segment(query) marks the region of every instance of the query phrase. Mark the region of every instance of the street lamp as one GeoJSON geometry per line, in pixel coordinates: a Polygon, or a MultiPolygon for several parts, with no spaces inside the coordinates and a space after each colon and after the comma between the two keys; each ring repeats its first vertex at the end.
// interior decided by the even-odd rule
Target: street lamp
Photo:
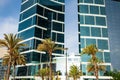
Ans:
{"type": "Polygon", "coordinates": [[[66,80],[67,80],[67,52],[68,48],[63,49],[66,50],[66,80]]]}

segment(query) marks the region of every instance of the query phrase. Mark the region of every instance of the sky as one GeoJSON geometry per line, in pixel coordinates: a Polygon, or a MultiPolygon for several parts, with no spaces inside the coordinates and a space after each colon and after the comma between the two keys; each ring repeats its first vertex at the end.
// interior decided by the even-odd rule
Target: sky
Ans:
{"type": "MultiPolygon", "coordinates": [[[[110,40],[111,56],[111,60],[114,68],[116,68],[120,70],[120,61],[119,63],[120,59],[120,36],[119,38],[120,30],[120,3],[117,3],[110,0],[106,0],[108,5],[107,6],[108,27],[109,36],[110,40]]],[[[3,38],[3,34],[6,33],[17,33],[18,27],[19,17],[21,0],[0,0],[0,39],[3,38]]],[[[68,32],[64,34],[70,34],[65,37],[68,39],[64,42],[67,42],[65,47],[66,47],[70,50],[68,51],[71,52],[79,53],[74,51],[78,51],[77,47],[79,46],[72,47],[76,44],[78,44],[76,40],[78,40],[78,37],[74,37],[74,35],[77,35],[76,29],[78,29],[74,27],[77,26],[77,16],[78,15],[74,16],[76,13],[78,11],[73,9],[77,7],[77,5],[75,6],[71,6],[69,5],[73,5],[77,4],[77,0],[66,0],[67,3],[66,12],[68,12],[66,18],[69,20],[65,20],[66,22],[65,26],[67,26],[66,29],[66,30],[69,29],[70,26],[72,31],[73,32],[74,29],[74,33],[71,33],[70,33],[71,31],[66,31],[68,32]],[[74,45],[71,44],[74,43],[74,45]]]]}
{"type": "Polygon", "coordinates": [[[22,0],[0,0],[0,38],[3,38],[3,34],[6,33],[17,33],[19,19],[20,5],[20,1],[22,0]]]}
{"type": "Polygon", "coordinates": [[[77,8],[77,0],[66,0],[65,3],[66,7],[65,5],[65,15],[66,13],[65,18],[65,47],[69,48],[68,49],[68,51],[69,55],[74,54],[79,54],[79,53],[78,50],[79,52],[78,47],[79,49],[78,44],[78,36],[74,36],[74,35],[78,35],[78,31],[77,33],[78,29],[78,23],[77,8]]]}

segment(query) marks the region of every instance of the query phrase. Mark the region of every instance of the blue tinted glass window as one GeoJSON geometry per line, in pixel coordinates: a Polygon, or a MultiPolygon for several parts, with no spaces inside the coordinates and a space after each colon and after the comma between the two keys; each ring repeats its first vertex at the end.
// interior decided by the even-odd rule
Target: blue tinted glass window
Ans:
{"type": "Polygon", "coordinates": [[[99,7],[97,6],[90,6],[90,13],[93,14],[99,14],[99,7]]]}
{"type": "Polygon", "coordinates": [[[80,15],[80,24],[84,24],[84,16],[80,15]]]}
{"type": "Polygon", "coordinates": [[[82,1],[84,0],[79,0],[80,3],[84,2],[82,1]]]}
{"type": "Polygon", "coordinates": [[[86,45],[96,44],[96,40],[94,39],[86,39],[86,45]]]}
{"type": "Polygon", "coordinates": [[[105,63],[106,62],[110,63],[110,53],[108,52],[104,52],[105,59],[105,63]]]}
{"type": "Polygon", "coordinates": [[[80,27],[80,32],[81,36],[90,36],[90,31],[89,27],[80,27]]]}
{"type": "Polygon", "coordinates": [[[36,6],[33,7],[24,12],[23,15],[22,20],[29,17],[30,16],[36,13],[36,6]]]}
{"type": "Polygon", "coordinates": [[[108,64],[106,67],[106,71],[111,71],[111,68],[108,64]]]}
{"type": "Polygon", "coordinates": [[[82,62],[88,62],[90,60],[90,56],[86,54],[82,55],[81,58],[82,62]]]}
{"type": "Polygon", "coordinates": [[[103,53],[101,52],[99,52],[96,54],[98,58],[102,61],[103,61],[103,53]]]}
{"type": "Polygon", "coordinates": [[[26,9],[32,5],[34,4],[34,0],[29,0],[21,6],[21,11],[25,10],[26,9]]]}
{"type": "Polygon", "coordinates": [[[84,3],[93,3],[93,0],[84,0],[84,3]]]}
{"type": "Polygon", "coordinates": [[[21,37],[22,40],[27,39],[33,37],[34,37],[34,28],[30,28],[32,29],[29,29],[19,34],[18,33],[19,37],[21,37]]]}
{"type": "Polygon", "coordinates": [[[83,75],[86,75],[86,68],[87,68],[85,64],[82,64],[82,69],[83,75]]]}
{"type": "Polygon", "coordinates": [[[106,26],[106,22],[105,17],[96,17],[96,25],[106,26]]]}
{"type": "Polygon", "coordinates": [[[80,5],[80,13],[88,13],[88,5],[80,5]]]}
{"type": "Polygon", "coordinates": [[[105,15],[106,14],[105,7],[100,7],[100,14],[105,15]]]}
{"type": "Polygon", "coordinates": [[[100,37],[101,36],[101,32],[100,28],[91,27],[91,35],[93,36],[100,37]]]}
{"type": "Polygon", "coordinates": [[[95,0],[95,4],[104,4],[104,0],[95,0]]]}
{"type": "Polygon", "coordinates": [[[29,27],[32,25],[32,18],[29,19],[19,24],[19,28],[18,31],[20,31],[29,27]]]}
{"type": "Polygon", "coordinates": [[[66,0],[57,0],[60,2],[64,2],[66,0]]]}
{"type": "Polygon", "coordinates": [[[92,16],[85,16],[85,24],[89,24],[94,25],[94,17],[92,16]]]}
{"type": "Polygon", "coordinates": [[[98,48],[101,49],[108,49],[108,41],[106,40],[98,40],[98,48]]]}
{"type": "Polygon", "coordinates": [[[84,39],[81,38],[80,40],[81,42],[80,41],[81,45],[81,48],[84,48],[85,47],[85,43],[84,39]]]}
{"type": "Polygon", "coordinates": [[[102,36],[104,37],[108,37],[108,32],[107,28],[102,28],[102,36]]]}

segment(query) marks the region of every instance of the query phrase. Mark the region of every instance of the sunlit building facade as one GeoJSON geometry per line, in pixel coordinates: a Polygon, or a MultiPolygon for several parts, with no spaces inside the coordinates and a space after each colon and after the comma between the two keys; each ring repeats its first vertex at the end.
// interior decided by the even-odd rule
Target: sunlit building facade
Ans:
{"type": "MultiPolygon", "coordinates": [[[[104,65],[106,66],[106,70],[109,71],[111,70],[110,53],[110,48],[108,34],[108,30],[107,23],[106,19],[105,0],[78,0],[78,17],[79,21],[78,19],[79,37],[79,52],[83,51],[82,50],[82,49],[91,44],[95,44],[101,52],[99,52],[97,53],[97,57],[104,62],[103,66],[104,65]]],[[[87,68],[88,61],[90,58],[90,56],[86,55],[82,55],[81,58],[81,68],[84,75],[84,76],[91,76],[94,74],[92,73],[88,73],[86,68],[87,68]]],[[[103,72],[99,72],[99,76],[103,76],[104,74],[103,72]]],[[[85,78],[87,79],[89,77],[85,78]]]]}
{"type": "MultiPolygon", "coordinates": [[[[49,58],[47,53],[36,50],[39,43],[40,45],[41,41],[42,40],[46,38],[51,38],[58,46],[63,47],[64,47],[64,0],[22,0],[21,5],[20,17],[19,24],[18,33],[18,37],[22,38],[23,39],[22,43],[24,43],[28,45],[22,48],[21,54],[25,55],[27,59],[27,63],[26,66],[17,66],[16,75],[17,77],[15,78],[19,79],[24,78],[28,80],[33,80],[35,74],[37,73],[38,69],[43,68],[50,65],[48,65],[49,58]]],[[[64,51],[60,50],[56,50],[58,51],[53,52],[53,56],[52,57],[58,56],[62,56],[64,53],[64,51]]],[[[55,64],[53,64],[53,67],[55,71],[55,64]]]]}

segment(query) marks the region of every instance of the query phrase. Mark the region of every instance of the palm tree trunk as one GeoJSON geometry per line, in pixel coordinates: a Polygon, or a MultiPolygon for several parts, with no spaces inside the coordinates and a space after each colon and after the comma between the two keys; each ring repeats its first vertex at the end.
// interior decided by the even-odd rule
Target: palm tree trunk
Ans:
{"type": "MultiPolygon", "coordinates": [[[[98,78],[98,66],[95,60],[94,59],[94,64],[95,72],[96,80],[100,80],[98,78]]],[[[95,55],[93,59],[97,58],[95,57],[95,55]]]]}
{"type": "Polygon", "coordinates": [[[42,80],[44,80],[44,76],[42,76],[42,80]]]}
{"type": "Polygon", "coordinates": [[[14,70],[13,75],[13,80],[15,80],[15,71],[16,69],[14,64],[13,69],[14,69],[13,72],[14,70]]]}
{"type": "Polygon", "coordinates": [[[49,58],[50,56],[50,80],[52,80],[52,55],[50,53],[49,58]]]}
{"type": "Polygon", "coordinates": [[[94,74],[96,78],[96,80],[98,80],[98,66],[96,60],[96,56],[94,55],[92,55],[93,62],[95,71],[94,70],[94,74]]]}
{"type": "Polygon", "coordinates": [[[96,80],[100,80],[98,78],[98,73],[97,64],[95,64],[95,72],[96,80]]]}
{"type": "Polygon", "coordinates": [[[7,69],[6,78],[5,80],[9,80],[10,73],[11,65],[11,55],[10,58],[7,69]]]}

